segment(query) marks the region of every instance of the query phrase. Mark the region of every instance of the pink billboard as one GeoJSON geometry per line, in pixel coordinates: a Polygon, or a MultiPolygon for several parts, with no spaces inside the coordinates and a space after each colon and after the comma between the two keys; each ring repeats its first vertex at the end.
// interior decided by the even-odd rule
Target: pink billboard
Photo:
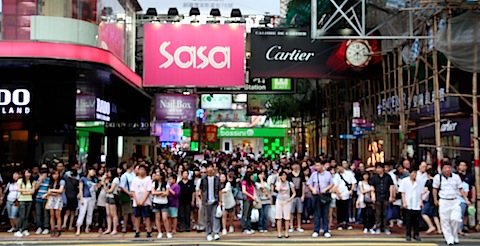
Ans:
{"type": "Polygon", "coordinates": [[[245,82],[244,76],[245,62],[245,46],[244,27],[239,25],[221,25],[217,24],[197,25],[165,24],[154,23],[144,25],[144,86],[179,86],[183,87],[198,86],[243,86],[245,82]]]}
{"type": "Polygon", "coordinates": [[[120,23],[109,23],[103,22],[99,24],[98,41],[98,46],[103,49],[108,50],[114,54],[118,58],[124,62],[124,24],[120,23]]]}

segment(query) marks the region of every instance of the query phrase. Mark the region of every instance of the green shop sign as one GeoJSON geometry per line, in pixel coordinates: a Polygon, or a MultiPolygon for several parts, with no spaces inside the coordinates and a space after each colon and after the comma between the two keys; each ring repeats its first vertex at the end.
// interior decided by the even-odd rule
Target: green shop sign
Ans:
{"type": "Polygon", "coordinates": [[[292,89],[292,85],[291,80],[290,78],[272,78],[272,90],[276,91],[279,90],[284,90],[288,91],[292,89]]]}
{"type": "Polygon", "coordinates": [[[219,128],[217,137],[220,138],[254,138],[277,137],[284,137],[286,134],[286,129],[284,128],[223,128],[219,128]]]}

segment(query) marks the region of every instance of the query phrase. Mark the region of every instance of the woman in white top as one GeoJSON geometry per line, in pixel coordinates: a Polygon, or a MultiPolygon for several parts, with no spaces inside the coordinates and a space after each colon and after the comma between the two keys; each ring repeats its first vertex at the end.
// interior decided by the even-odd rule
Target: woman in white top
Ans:
{"type": "Polygon", "coordinates": [[[8,230],[8,232],[12,232],[16,231],[16,226],[18,214],[18,208],[19,208],[17,199],[19,194],[18,191],[18,186],[17,182],[20,176],[20,174],[16,172],[12,174],[12,182],[8,183],[4,193],[4,195],[8,193],[6,200],[6,207],[10,224],[12,228],[8,230]]]}
{"type": "Polygon", "coordinates": [[[223,227],[222,234],[225,235],[227,234],[227,216],[229,216],[228,218],[229,232],[232,233],[234,232],[233,220],[234,218],[234,209],[236,205],[232,190],[232,186],[230,182],[228,181],[226,175],[221,173],[220,177],[220,181],[222,189],[223,214],[222,219],[222,223],[223,227]]]}
{"type": "Polygon", "coordinates": [[[107,171],[106,176],[105,182],[103,184],[106,193],[107,201],[106,209],[107,215],[107,230],[101,234],[105,235],[109,234],[113,236],[118,234],[117,229],[119,220],[117,210],[117,203],[119,203],[118,199],[118,189],[120,181],[118,177],[117,168],[112,168],[107,171]]]}
{"type": "Polygon", "coordinates": [[[167,234],[167,238],[172,238],[173,236],[171,232],[171,227],[169,222],[168,213],[169,206],[168,205],[168,190],[169,186],[166,180],[166,175],[160,169],[156,169],[154,173],[152,174],[152,178],[154,181],[152,185],[153,205],[153,211],[155,214],[155,221],[158,232],[157,238],[162,238],[163,234],[162,233],[162,226],[161,222],[163,221],[164,226],[167,234]]]}
{"type": "Polygon", "coordinates": [[[374,234],[375,232],[373,229],[374,221],[375,219],[373,211],[373,204],[371,199],[372,195],[373,187],[369,185],[370,173],[365,171],[362,175],[363,179],[359,182],[359,186],[358,186],[360,190],[359,195],[357,201],[357,208],[361,209],[362,219],[364,226],[364,233],[369,233],[374,234]]]}

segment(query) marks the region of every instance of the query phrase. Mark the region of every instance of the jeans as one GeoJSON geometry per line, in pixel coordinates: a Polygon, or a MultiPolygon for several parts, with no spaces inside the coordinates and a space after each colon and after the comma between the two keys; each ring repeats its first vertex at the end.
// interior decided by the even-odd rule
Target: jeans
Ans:
{"type": "Polygon", "coordinates": [[[319,232],[320,230],[320,220],[324,221],[323,222],[323,228],[324,232],[328,232],[329,230],[329,220],[328,218],[330,203],[324,204],[321,203],[319,195],[313,197],[314,217],[314,232],[319,232]]]}
{"type": "Polygon", "coordinates": [[[218,204],[213,204],[209,205],[207,204],[205,205],[204,206],[205,210],[205,214],[206,228],[205,228],[207,236],[212,234],[212,231],[214,234],[218,234],[220,230],[220,219],[216,218],[215,215],[217,208],[218,204]]]}
{"type": "Polygon", "coordinates": [[[16,227],[17,227],[18,231],[28,230],[28,220],[32,204],[32,201],[22,201],[20,202],[19,211],[19,216],[16,227]]]}
{"type": "Polygon", "coordinates": [[[412,228],[413,226],[414,236],[415,237],[419,236],[419,226],[421,214],[420,215],[420,210],[406,210],[405,213],[406,231],[406,235],[407,237],[411,237],[411,234],[412,228]]]}
{"type": "Polygon", "coordinates": [[[182,230],[190,230],[190,223],[191,207],[191,203],[187,202],[185,202],[180,204],[178,212],[179,220],[179,229],[182,230]]]}
{"type": "Polygon", "coordinates": [[[387,209],[389,205],[389,201],[387,200],[383,201],[376,201],[375,206],[375,224],[377,229],[387,229],[387,221],[386,217],[387,213],[387,209]]]}
{"type": "Polygon", "coordinates": [[[347,228],[349,224],[349,209],[348,205],[350,204],[350,199],[346,200],[337,200],[336,204],[337,206],[337,219],[339,226],[345,225],[347,228]]]}
{"type": "Polygon", "coordinates": [[[6,207],[9,220],[10,219],[17,219],[18,215],[19,206],[14,206],[14,201],[7,201],[6,203],[6,207]]]}
{"type": "Polygon", "coordinates": [[[37,228],[48,229],[50,228],[50,215],[49,210],[48,210],[44,207],[46,207],[47,200],[38,201],[38,199],[35,204],[36,218],[36,226],[37,228]]]}
{"type": "Polygon", "coordinates": [[[270,204],[263,204],[262,207],[259,212],[259,216],[258,229],[261,230],[267,230],[268,217],[270,204]]]}
{"type": "Polygon", "coordinates": [[[249,230],[253,229],[252,228],[251,221],[251,214],[253,207],[253,201],[252,201],[245,199],[243,202],[242,221],[242,231],[249,230]]]}
{"type": "Polygon", "coordinates": [[[302,220],[310,220],[310,216],[313,215],[313,198],[305,198],[304,201],[304,210],[302,216],[302,220]]]}
{"type": "Polygon", "coordinates": [[[463,222],[459,223],[459,230],[457,231],[461,232],[463,230],[464,220],[464,216],[466,212],[467,206],[467,204],[463,202],[460,203],[461,211],[461,221],[463,222]]]}

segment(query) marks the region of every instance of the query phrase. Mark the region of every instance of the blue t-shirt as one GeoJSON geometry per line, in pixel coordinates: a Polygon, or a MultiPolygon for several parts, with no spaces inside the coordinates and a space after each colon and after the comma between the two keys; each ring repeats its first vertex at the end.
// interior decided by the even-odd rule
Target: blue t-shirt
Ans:
{"type": "MultiPolygon", "coordinates": [[[[470,191],[468,183],[467,183],[464,181],[462,181],[462,187],[465,192],[469,193],[470,191]]],[[[458,200],[462,203],[466,203],[466,202],[463,196],[460,195],[458,198],[458,200]]]]}
{"type": "Polygon", "coordinates": [[[41,197],[44,196],[48,191],[50,181],[50,177],[47,177],[40,185],[38,189],[36,197],[36,201],[40,202],[45,201],[47,200],[41,197]]]}
{"type": "Polygon", "coordinates": [[[83,196],[84,198],[88,198],[92,197],[93,189],[93,188],[95,184],[94,180],[90,180],[86,177],[82,177],[79,181],[83,183],[83,196]]]}

